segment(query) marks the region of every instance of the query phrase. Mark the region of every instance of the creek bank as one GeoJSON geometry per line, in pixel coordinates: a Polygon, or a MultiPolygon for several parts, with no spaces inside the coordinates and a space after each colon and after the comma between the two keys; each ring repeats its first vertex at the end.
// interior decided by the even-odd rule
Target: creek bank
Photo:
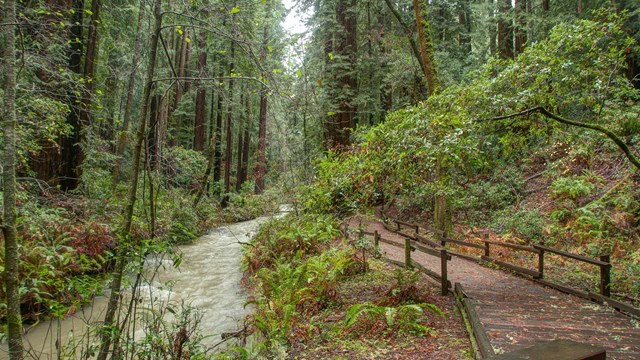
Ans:
{"type": "MultiPolygon", "coordinates": [[[[203,346],[210,347],[219,342],[221,333],[236,331],[250,309],[244,308],[247,300],[245,293],[240,284],[243,275],[241,267],[241,244],[249,241],[259,226],[274,216],[264,216],[256,219],[223,226],[210,231],[190,244],[178,246],[178,251],[182,254],[180,267],[175,268],[171,259],[149,257],[146,262],[145,279],[137,289],[144,302],[138,305],[140,317],[144,316],[144,308],[166,308],[169,304],[175,312],[186,306],[196,311],[200,324],[198,332],[202,337],[201,342],[203,346]]],[[[92,305],[85,307],[73,315],[61,320],[54,319],[40,323],[30,329],[23,339],[31,357],[41,359],[57,359],[56,343],[66,344],[71,340],[78,342],[89,332],[95,329],[103,317],[107,299],[101,296],[95,298],[92,305]]],[[[145,328],[139,322],[136,329],[131,332],[135,339],[142,339],[146,334],[145,328]]],[[[6,344],[1,344],[0,349],[0,360],[8,359],[6,344]]],[[[282,211],[287,211],[287,207],[282,207],[282,211]]]]}
{"type": "Polygon", "coordinates": [[[419,273],[396,268],[372,257],[367,252],[366,259],[362,257],[363,242],[356,239],[344,239],[338,229],[340,221],[329,215],[308,214],[300,216],[291,216],[261,228],[245,254],[248,266],[247,283],[256,307],[253,317],[258,340],[262,342],[263,347],[254,355],[269,358],[321,359],[471,359],[471,349],[463,320],[455,309],[453,297],[439,297],[439,285],[419,273]],[[440,316],[433,308],[440,309],[445,317],[440,316]]]}

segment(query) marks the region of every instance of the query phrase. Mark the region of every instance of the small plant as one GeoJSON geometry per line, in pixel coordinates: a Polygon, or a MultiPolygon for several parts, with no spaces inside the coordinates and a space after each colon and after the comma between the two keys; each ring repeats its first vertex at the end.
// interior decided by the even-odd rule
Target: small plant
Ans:
{"type": "Polygon", "coordinates": [[[425,310],[444,318],[444,313],[435,305],[426,303],[402,305],[395,307],[378,306],[370,302],[356,304],[349,308],[343,327],[343,331],[347,333],[352,333],[357,332],[362,333],[367,332],[378,333],[386,330],[390,330],[395,332],[404,331],[417,335],[423,336],[434,335],[433,329],[421,323],[421,318],[425,310]]]}
{"type": "Polygon", "coordinates": [[[576,201],[581,197],[590,196],[595,189],[595,185],[590,182],[583,176],[576,177],[562,177],[555,180],[550,187],[552,196],[557,199],[568,199],[576,201]]]}

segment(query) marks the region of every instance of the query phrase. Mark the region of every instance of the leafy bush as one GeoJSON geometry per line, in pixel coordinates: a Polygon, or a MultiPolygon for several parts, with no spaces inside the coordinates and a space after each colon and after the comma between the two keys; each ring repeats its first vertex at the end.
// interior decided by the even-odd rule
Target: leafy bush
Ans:
{"type": "Polygon", "coordinates": [[[543,242],[544,238],[544,230],[545,221],[537,209],[530,210],[526,209],[520,209],[514,212],[513,210],[507,208],[507,210],[495,213],[493,221],[495,229],[499,232],[509,232],[526,240],[537,243],[543,242]]]}
{"type": "Polygon", "coordinates": [[[167,148],[163,160],[163,167],[167,172],[166,176],[162,179],[170,180],[169,185],[180,187],[188,189],[192,189],[196,187],[207,165],[207,160],[202,152],[184,148],[180,146],[176,146],[167,148]]]}
{"type": "Polygon", "coordinates": [[[305,257],[320,253],[321,249],[325,248],[329,242],[337,237],[340,233],[338,224],[336,219],[329,215],[315,216],[306,215],[300,216],[289,215],[281,219],[273,220],[267,224],[260,227],[255,237],[251,247],[246,250],[244,259],[251,273],[255,273],[258,269],[266,267],[273,267],[277,262],[288,263],[299,261],[305,257]]]}
{"type": "Polygon", "coordinates": [[[576,201],[579,198],[591,195],[595,188],[595,185],[587,181],[583,175],[578,177],[562,177],[555,180],[550,186],[551,194],[554,198],[562,200],[563,199],[568,199],[576,201]]]}

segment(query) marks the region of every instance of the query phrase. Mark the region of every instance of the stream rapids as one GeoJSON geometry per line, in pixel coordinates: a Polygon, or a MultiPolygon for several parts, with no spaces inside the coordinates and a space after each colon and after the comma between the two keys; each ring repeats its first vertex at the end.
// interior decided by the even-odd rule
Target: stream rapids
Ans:
{"type": "MultiPolygon", "coordinates": [[[[182,261],[178,268],[174,267],[171,259],[147,258],[145,266],[145,280],[136,288],[146,307],[154,308],[169,304],[174,310],[188,306],[196,310],[201,317],[199,331],[204,337],[203,345],[212,346],[220,342],[222,334],[235,332],[243,328],[243,320],[250,311],[250,307],[245,307],[247,296],[240,284],[243,274],[241,267],[242,243],[249,242],[260,225],[275,217],[282,217],[288,210],[288,206],[282,206],[278,215],[261,217],[256,219],[223,226],[213,229],[190,244],[178,246],[178,253],[182,253],[182,261]]],[[[108,300],[105,296],[95,297],[92,304],[85,307],[73,315],[61,320],[53,319],[31,327],[25,325],[26,333],[23,338],[26,352],[26,359],[37,359],[46,360],[70,357],[63,355],[60,358],[56,343],[65,344],[82,338],[88,328],[95,327],[102,321],[108,300]]],[[[0,346],[0,360],[8,359],[7,344],[3,342],[0,346]]],[[[138,339],[144,337],[146,329],[135,327],[134,338],[138,339]]]]}

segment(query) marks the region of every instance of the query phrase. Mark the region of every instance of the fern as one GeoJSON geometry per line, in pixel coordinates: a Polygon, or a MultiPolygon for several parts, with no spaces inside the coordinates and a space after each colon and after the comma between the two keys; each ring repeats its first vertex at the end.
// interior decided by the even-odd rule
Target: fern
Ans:
{"type": "Polygon", "coordinates": [[[371,325],[383,319],[388,329],[403,330],[420,335],[434,335],[433,329],[420,323],[420,319],[426,310],[435,315],[440,315],[444,320],[445,316],[440,308],[433,304],[425,303],[404,305],[393,307],[378,306],[370,302],[355,304],[348,309],[343,328],[346,333],[354,330],[360,325],[361,328],[371,327],[371,325]],[[361,320],[364,315],[365,319],[361,320]]]}

